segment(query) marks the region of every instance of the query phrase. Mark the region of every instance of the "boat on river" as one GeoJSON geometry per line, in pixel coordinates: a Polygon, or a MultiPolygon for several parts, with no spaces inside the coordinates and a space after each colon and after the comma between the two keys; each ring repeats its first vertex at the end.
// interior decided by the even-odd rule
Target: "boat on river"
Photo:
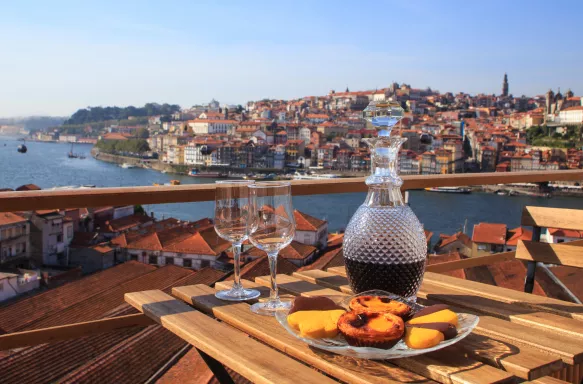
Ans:
{"type": "Polygon", "coordinates": [[[450,193],[467,194],[471,193],[471,189],[466,187],[434,187],[432,188],[425,188],[425,190],[431,192],[450,193]]]}
{"type": "Polygon", "coordinates": [[[205,178],[226,178],[227,174],[222,173],[218,172],[207,172],[201,171],[195,168],[192,168],[188,174],[188,175],[192,177],[205,178]]]}
{"type": "Polygon", "coordinates": [[[296,173],[292,176],[294,180],[312,180],[331,179],[338,178],[341,176],[334,174],[308,174],[296,173]]]}
{"type": "Polygon", "coordinates": [[[135,168],[135,165],[127,163],[123,163],[120,167],[126,169],[135,168]]]}

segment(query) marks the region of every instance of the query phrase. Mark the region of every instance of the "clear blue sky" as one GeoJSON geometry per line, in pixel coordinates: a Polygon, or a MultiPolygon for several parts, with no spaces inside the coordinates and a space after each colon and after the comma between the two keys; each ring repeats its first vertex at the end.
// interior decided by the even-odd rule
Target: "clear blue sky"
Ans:
{"type": "Polygon", "coordinates": [[[168,102],[188,106],[215,98],[221,102],[238,103],[264,98],[287,98],[326,94],[330,89],[343,90],[348,86],[352,90],[384,87],[393,81],[410,83],[414,87],[430,87],[443,91],[500,94],[503,73],[508,71],[511,94],[543,94],[550,87],[572,88],[576,95],[583,93],[583,39],[580,28],[583,9],[582,1],[560,2],[536,1],[342,1],[163,1],[1,1],[0,11],[0,116],[18,116],[33,114],[70,115],[78,108],[100,105],[142,105],[147,102],[168,102]]]}

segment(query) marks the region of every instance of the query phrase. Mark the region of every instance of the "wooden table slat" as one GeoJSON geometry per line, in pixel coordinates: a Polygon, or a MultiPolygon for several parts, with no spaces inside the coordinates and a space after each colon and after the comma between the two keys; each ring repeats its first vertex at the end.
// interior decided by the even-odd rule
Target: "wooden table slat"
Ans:
{"type": "MultiPolygon", "coordinates": [[[[504,369],[509,372],[523,379],[531,379],[547,375],[560,370],[563,364],[561,359],[542,353],[534,348],[521,346],[505,341],[495,339],[481,335],[472,334],[452,347],[468,354],[475,359],[504,369]]],[[[334,289],[348,289],[347,293],[351,293],[350,289],[347,285],[347,281],[345,277],[317,270],[299,272],[293,273],[296,277],[334,289]]]]}
{"type": "MultiPolygon", "coordinates": [[[[366,361],[366,365],[363,361],[332,354],[312,348],[305,343],[292,336],[279,324],[275,318],[259,316],[252,313],[247,303],[225,303],[214,296],[215,290],[205,285],[196,285],[173,288],[173,295],[185,301],[201,311],[212,314],[217,318],[226,323],[231,325],[281,351],[311,365],[340,380],[352,383],[394,383],[398,382],[421,383],[428,383],[432,381],[386,362],[366,361]]],[[[261,286],[253,282],[243,281],[243,286],[256,288],[261,286]]],[[[233,282],[222,282],[218,288],[223,289],[228,288],[233,282]]]]}
{"type": "MultiPolygon", "coordinates": [[[[508,373],[463,355],[455,350],[448,350],[448,354],[439,351],[410,358],[404,358],[392,360],[393,363],[403,368],[443,383],[486,383],[513,382],[516,377],[508,373]]],[[[281,291],[297,295],[309,296],[326,295],[344,295],[340,292],[301,280],[295,277],[284,275],[277,275],[278,285],[281,291]]],[[[265,286],[269,286],[269,276],[256,277],[255,282],[265,286]]]]}
{"type": "Polygon", "coordinates": [[[251,381],[258,383],[288,383],[292,384],[300,382],[313,383],[333,383],[336,382],[285,355],[280,353],[249,337],[240,331],[219,322],[193,309],[184,303],[158,290],[125,294],[125,300],[137,309],[192,345],[234,370],[251,381]]]}

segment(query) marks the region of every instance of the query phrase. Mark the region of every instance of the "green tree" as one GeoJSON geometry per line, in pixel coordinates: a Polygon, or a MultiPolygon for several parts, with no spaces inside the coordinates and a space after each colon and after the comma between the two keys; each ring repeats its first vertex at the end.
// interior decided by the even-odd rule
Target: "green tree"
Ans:
{"type": "Polygon", "coordinates": [[[136,133],[136,137],[138,138],[145,139],[149,138],[149,130],[145,128],[139,128],[136,133]]]}

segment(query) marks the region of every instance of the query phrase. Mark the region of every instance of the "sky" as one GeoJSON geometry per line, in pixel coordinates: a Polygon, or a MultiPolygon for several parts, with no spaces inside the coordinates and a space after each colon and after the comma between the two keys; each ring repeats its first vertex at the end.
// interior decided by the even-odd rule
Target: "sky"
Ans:
{"type": "Polygon", "coordinates": [[[508,73],[511,94],[536,95],[560,87],[563,92],[570,88],[578,95],[583,94],[583,40],[579,26],[583,12],[583,3],[579,1],[486,1],[411,1],[367,0],[213,1],[58,1],[0,0],[0,117],[36,115],[66,116],[88,106],[141,106],[148,102],[171,103],[186,107],[216,99],[222,103],[239,104],[264,98],[290,99],[338,91],[383,88],[394,81],[418,88],[430,87],[441,91],[500,94],[504,72],[508,73]]]}

